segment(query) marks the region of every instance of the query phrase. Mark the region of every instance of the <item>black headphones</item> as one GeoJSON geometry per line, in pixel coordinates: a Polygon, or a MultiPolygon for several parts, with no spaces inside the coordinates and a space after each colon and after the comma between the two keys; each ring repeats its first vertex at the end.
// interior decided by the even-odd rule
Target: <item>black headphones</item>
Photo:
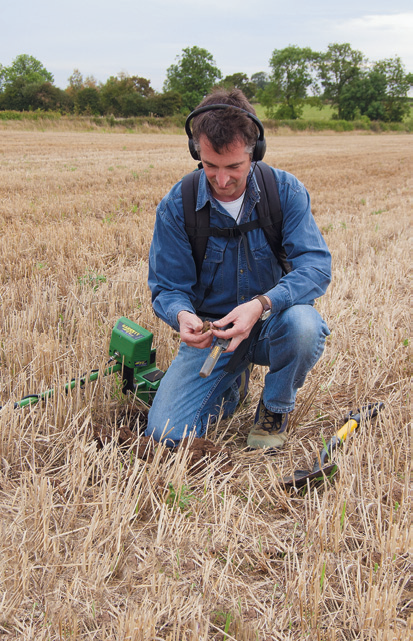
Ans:
{"type": "Polygon", "coordinates": [[[190,121],[195,117],[207,111],[230,108],[235,109],[245,114],[254,122],[258,129],[259,133],[253,152],[252,159],[253,162],[257,162],[262,160],[266,151],[266,142],[264,136],[264,128],[260,120],[256,116],[245,110],[234,105],[226,104],[212,104],[197,109],[190,113],[185,122],[185,130],[188,137],[188,145],[191,156],[196,160],[201,160],[193,139],[193,135],[190,126],[190,121]]]}

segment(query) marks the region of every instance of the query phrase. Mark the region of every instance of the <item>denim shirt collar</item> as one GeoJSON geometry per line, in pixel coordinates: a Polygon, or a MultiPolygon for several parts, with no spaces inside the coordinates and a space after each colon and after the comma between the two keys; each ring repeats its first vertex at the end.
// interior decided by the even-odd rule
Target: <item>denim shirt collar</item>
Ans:
{"type": "MultiPolygon", "coordinates": [[[[260,191],[255,176],[254,166],[252,164],[247,181],[247,190],[243,212],[240,222],[247,220],[250,216],[256,204],[260,199],[260,191]]],[[[199,182],[198,193],[196,207],[197,211],[203,208],[207,203],[209,201],[212,207],[225,214],[228,215],[219,202],[212,195],[210,186],[207,180],[206,175],[204,170],[200,170],[202,171],[199,182]]]]}

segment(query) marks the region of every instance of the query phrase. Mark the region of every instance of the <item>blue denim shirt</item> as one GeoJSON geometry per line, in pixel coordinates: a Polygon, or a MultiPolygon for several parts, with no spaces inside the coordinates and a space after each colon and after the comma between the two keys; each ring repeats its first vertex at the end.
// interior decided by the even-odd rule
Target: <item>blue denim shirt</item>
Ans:
{"type": "MultiPolygon", "coordinates": [[[[197,310],[223,317],[235,307],[250,300],[257,294],[266,294],[271,300],[273,312],[281,311],[295,304],[313,304],[315,299],[324,294],[331,279],[331,255],[311,213],[309,194],[302,184],[291,174],[274,168],[283,216],[283,244],[293,271],[283,277],[281,267],[269,246],[263,230],[259,228],[247,233],[248,243],[243,242],[242,238],[209,237],[200,277],[198,281],[190,244],[184,226],[181,182],[177,183],[158,205],[155,227],[149,255],[149,286],[151,290],[153,307],[156,315],[179,332],[177,316],[182,309],[193,313],[197,310]]],[[[212,195],[203,170],[200,178],[196,210],[203,207],[208,200],[211,204],[210,226],[229,227],[235,225],[235,221],[212,195]]],[[[247,184],[243,213],[239,223],[257,218],[256,205],[261,195],[254,174],[247,184]]]]}

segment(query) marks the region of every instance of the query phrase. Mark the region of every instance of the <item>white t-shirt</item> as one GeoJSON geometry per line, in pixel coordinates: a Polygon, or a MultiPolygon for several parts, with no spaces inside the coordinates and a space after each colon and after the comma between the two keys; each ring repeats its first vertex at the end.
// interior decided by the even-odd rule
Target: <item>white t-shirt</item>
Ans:
{"type": "Polygon", "coordinates": [[[240,220],[240,211],[243,203],[245,191],[239,198],[233,201],[228,202],[218,201],[227,212],[233,217],[235,221],[240,220]]]}

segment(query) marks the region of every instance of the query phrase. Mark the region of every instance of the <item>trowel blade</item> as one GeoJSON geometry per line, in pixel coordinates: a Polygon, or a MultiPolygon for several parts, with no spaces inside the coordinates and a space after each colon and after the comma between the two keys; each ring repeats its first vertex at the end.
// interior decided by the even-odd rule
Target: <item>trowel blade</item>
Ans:
{"type": "Polygon", "coordinates": [[[281,482],[287,487],[295,487],[299,488],[305,485],[309,481],[318,478],[322,479],[333,471],[337,466],[336,462],[331,464],[320,469],[314,471],[308,470],[296,470],[292,476],[285,477],[281,482]]]}

